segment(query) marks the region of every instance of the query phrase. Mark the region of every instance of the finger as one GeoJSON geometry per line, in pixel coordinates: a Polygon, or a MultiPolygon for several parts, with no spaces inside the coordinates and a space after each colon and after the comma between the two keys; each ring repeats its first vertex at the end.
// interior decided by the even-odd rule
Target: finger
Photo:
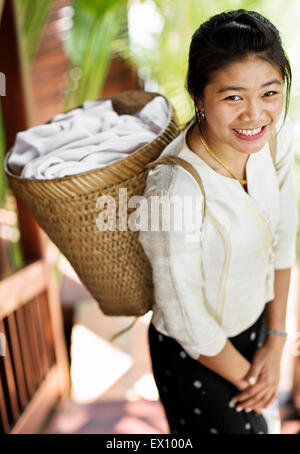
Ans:
{"type": "Polygon", "coordinates": [[[240,393],[234,396],[231,400],[233,402],[241,402],[245,400],[250,398],[255,395],[265,387],[266,386],[259,382],[256,385],[250,386],[240,393]]]}
{"type": "Polygon", "coordinates": [[[256,384],[259,378],[260,372],[261,374],[262,365],[258,366],[254,365],[253,364],[250,370],[247,374],[245,378],[246,382],[247,380],[249,384],[252,385],[256,384]]]}
{"type": "Polygon", "coordinates": [[[277,396],[277,392],[274,392],[272,393],[267,397],[266,398],[262,403],[261,406],[262,409],[266,408],[275,400],[277,396]]]}
{"type": "Polygon", "coordinates": [[[250,411],[255,410],[255,411],[259,410],[260,411],[268,406],[268,403],[274,393],[274,389],[273,391],[267,392],[258,396],[254,399],[250,400],[247,402],[243,404],[245,411],[250,411]]]}
{"type": "Polygon", "coordinates": [[[251,409],[255,409],[254,408],[262,410],[264,408],[266,408],[268,402],[274,393],[274,388],[273,390],[266,391],[264,395],[258,396],[257,397],[253,402],[249,402],[251,409]]]}
{"type": "MultiPolygon", "coordinates": [[[[266,397],[266,393],[268,393],[268,392],[265,388],[260,391],[254,396],[252,396],[242,402],[239,402],[237,406],[236,405],[236,410],[239,411],[239,409],[252,410],[254,406],[259,408],[259,403],[266,397]]],[[[273,389],[272,392],[274,391],[273,389]]]]}

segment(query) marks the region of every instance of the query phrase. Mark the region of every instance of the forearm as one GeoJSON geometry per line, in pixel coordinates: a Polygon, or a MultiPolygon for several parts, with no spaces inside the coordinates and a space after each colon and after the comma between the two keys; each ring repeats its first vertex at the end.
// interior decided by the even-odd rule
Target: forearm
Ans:
{"type": "MultiPolygon", "coordinates": [[[[266,328],[269,329],[285,330],[286,317],[287,305],[290,281],[291,273],[291,267],[286,269],[275,270],[275,296],[274,300],[269,302],[266,307],[266,328]]],[[[281,336],[274,334],[268,334],[265,343],[269,345],[275,346],[279,346],[283,347],[286,339],[285,336],[281,336]]]]}
{"type": "MultiPolygon", "coordinates": [[[[220,354],[213,356],[200,355],[198,359],[199,362],[235,385],[239,389],[244,389],[250,384],[243,379],[250,369],[250,364],[243,355],[238,352],[228,339],[220,354]]],[[[285,324],[287,305],[287,301],[289,289],[291,269],[275,270],[275,296],[274,300],[268,303],[266,309],[266,325],[267,329],[274,329],[285,330],[285,324]]],[[[285,342],[285,336],[268,335],[265,343],[271,347],[282,349],[285,342]]]]}
{"type": "Polygon", "coordinates": [[[250,384],[243,380],[250,368],[250,364],[243,355],[239,353],[239,352],[227,338],[225,346],[222,350],[218,355],[212,356],[200,355],[197,360],[202,364],[215,372],[236,386],[240,390],[244,389],[250,384]]]}

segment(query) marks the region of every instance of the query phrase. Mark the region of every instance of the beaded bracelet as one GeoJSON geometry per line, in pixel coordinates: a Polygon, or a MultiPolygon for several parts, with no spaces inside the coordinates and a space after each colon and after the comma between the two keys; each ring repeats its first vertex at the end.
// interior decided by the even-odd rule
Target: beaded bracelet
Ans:
{"type": "Polygon", "coordinates": [[[275,334],[280,335],[287,336],[288,333],[286,331],[274,329],[270,329],[266,331],[266,334],[275,334]]]}

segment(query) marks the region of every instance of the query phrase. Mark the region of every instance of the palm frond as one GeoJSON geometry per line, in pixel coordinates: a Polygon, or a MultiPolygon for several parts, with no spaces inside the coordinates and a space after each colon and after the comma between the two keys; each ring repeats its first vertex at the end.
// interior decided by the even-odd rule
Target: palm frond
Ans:
{"type": "Polygon", "coordinates": [[[124,16],[127,16],[127,0],[121,0],[101,1],[73,0],[73,6],[74,10],[73,25],[70,36],[65,45],[65,50],[70,60],[66,90],[65,103],[65,109],[71,109],[77,105],[82,104],[85,100],[98,98],[101,92],[107,74],[112,53],[114,48],[113,41],[118,35],[121,26],[124,22],[124,16]],[[79,70],[80,78],[74,81],[72,74],[73,67],[79,70]]]}
{"type": "Polygon", "coordinates": [[[53,0],[19,0],[19,4],[21,15],[21,20],[22,24],[23,34],[25,41],[26,54],[29,61],[32,62],[35,56],[38,49],[43,28],[44,25],[49,13],[52,1],[53,0]]]}

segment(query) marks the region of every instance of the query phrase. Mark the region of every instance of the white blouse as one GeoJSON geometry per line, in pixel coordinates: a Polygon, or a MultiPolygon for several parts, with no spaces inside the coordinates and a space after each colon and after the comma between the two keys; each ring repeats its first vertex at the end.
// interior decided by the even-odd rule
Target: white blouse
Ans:
{"type": "Polygon", "coordinates": [[[202,213],[203,195],[199,186],[191,174],[180,166],[160,165],[149,171],[144,196],[147,201],[148,222],[158,222],[158,228],[140,228],[139,240],[152,266],[155,299],[153,309],[152,322],[157,330],[177,340],[190,356],[196,360],[200,354],[211,356],[217,355],[223,348],[227,338],[237,335],[248,328],[258,319],[266,303],[274,298],[274,270],[292,267],[295,260],[295,244],[298,219],[293,170],[294,156],[292,126],[288,117],[283,124],[283,113],[276,126],[277,138],[276,172],[274,167],[268,143],[258,152],[250,154],[246,167],[248,194],[237,180],[218,173],[188,147],[186,141],[187,128],[163,150],[160,156],[178,156],[191,163],[202,178],[206,196],[206,213],[203,220],[202,213]],[[164,197],[173,207],[170,228],[165,228],[162,219],[162,205],[153,203],[151,196],[164,197]],[[179,214],[185,221],[192,213],[193,219],[185,222],[181,230],[175,224],[179,214]],[[192,206],[182,201],[192,201],[192,206]]]}

